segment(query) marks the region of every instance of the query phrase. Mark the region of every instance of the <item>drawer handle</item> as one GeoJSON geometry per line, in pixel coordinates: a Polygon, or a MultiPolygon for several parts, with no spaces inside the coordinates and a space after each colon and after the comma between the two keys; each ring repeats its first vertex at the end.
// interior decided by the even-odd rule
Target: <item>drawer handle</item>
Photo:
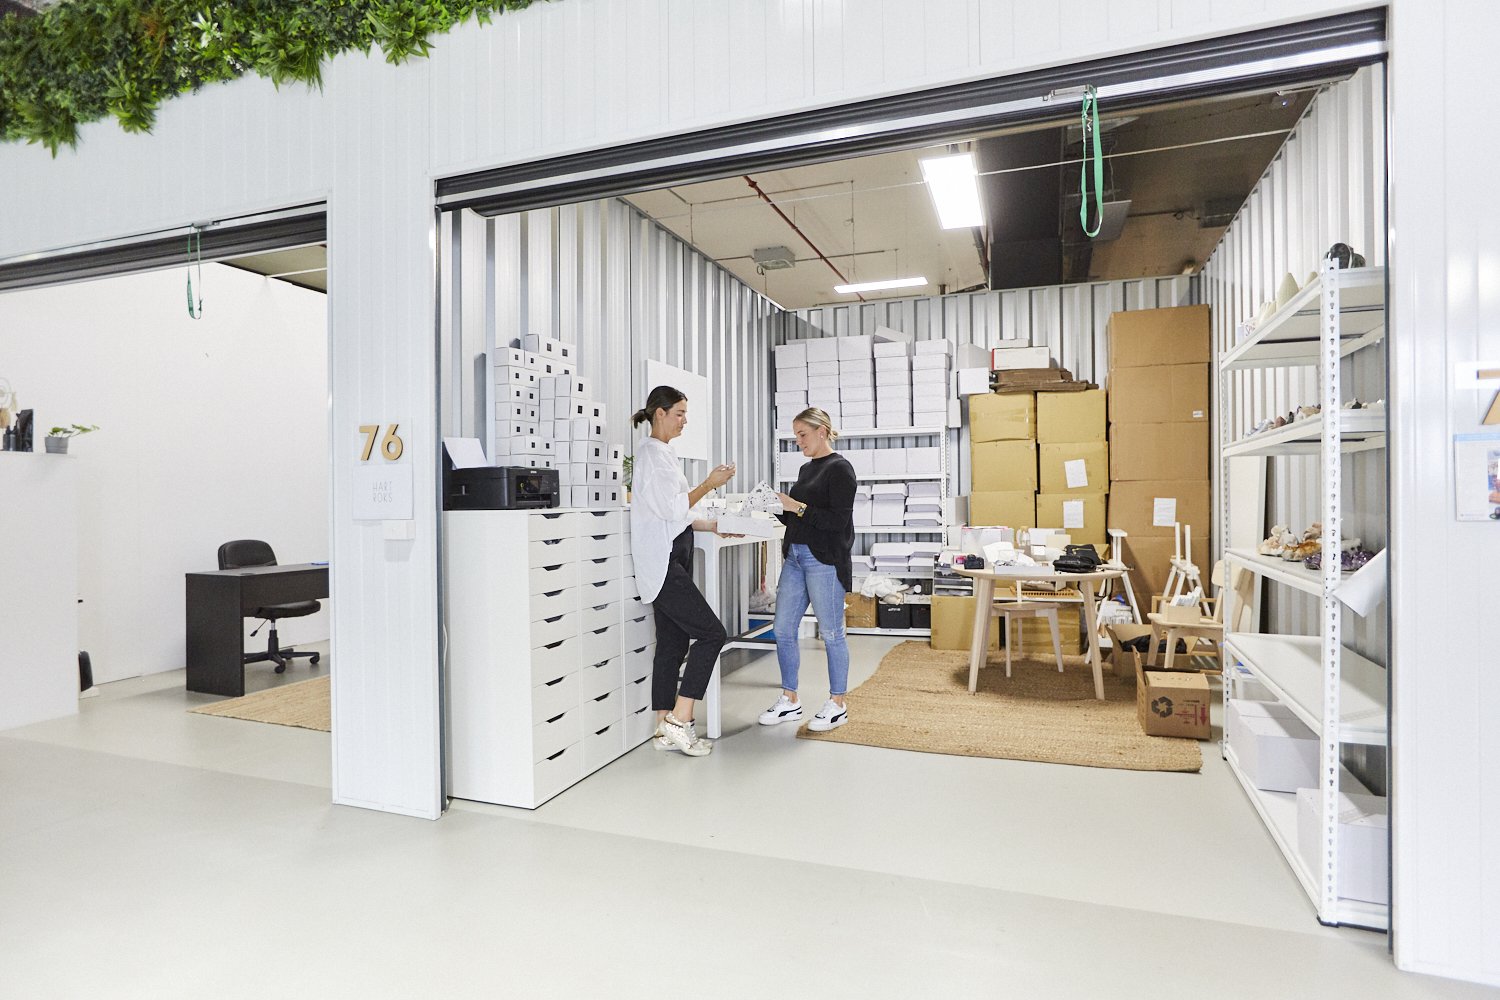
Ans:
{"type": "Polygon", "coordinates": [[[560,513],[543,513],[537,516],[550,520],[557,519],[563,515],[560,513]]]}
{"type": "Polygon", "coordinates": [[[645,683],[649,678],[647,677],[643,677],[638,679],[631,682],[632,684],[637,685],[641,685],[645,683]]]}
{"type": "Polygon", "coordinates": [[[545,720],[545,724],[551,724],[563,718],[566,714],[566,712],[557,715],[549,719],[545,720]]]}
{"type": "Polygon", "coordinates": [[[637,655],[644,654],[648,647],[646,646],[642,646],[632,651],[632,655],[637,655]]]}
{"type": "Polygon", "coordinates": [[[543,546],[553,546],[562,544],[564,540],[562,539],[547,539],[542,541],[543,546]]]}
{"type": "Polygon", "coordinates": [[[558,622],[567,616],[568,612],[564,612],[563,614],[543,619],[543,621],[550,624],[558,622]]]}
{"type": "Polygon", "coordinates": [[[613,658],[610,658],[590,665],[590,669],[596,669],[606,667],[612,662],[613,658]]]}
{"type": "Polygon", "coordinates": [[[566,679],[566,675],[553,680],[554,681],[544,682],[544,686],[554,686],[561,683],[566,679]]]}
{"type": "Polygon", "coordinates": [[[546,644],[541,648],[552,650],[557,648],[567,641],[566,638],[550,644],[546,644]]]}
{"type": "Polygon", "coordinates": [[[559,563],[560,564],[539,567],[537,568],[545,572],[555,572],[562,569],[564,564],[559,563]]]}
{"type": "Polygon", "coordinates": [[[610,692],[603,695],[597,697],[592,700],[597,703],[601,703],[608,699],[611,696],[613,692],[610,692]]]}
{"type": "Polygon", "coordinates": [[[598,635],[602,635],[606,633],[612,626],[607,626],[597,630],[593,630],[591,634],[598,635]]]}
{"type": "Polygon", "coordinates": [[[605,535],[593,535],[589,537],[596,542],[602,542],[608,539],[609,536],[605,535]]]}
{"type": "Polygon", "coordinates": [[[607,726],[602,729],[598,730],[593,734],[596,736],[601,736],[609,731],[612,726],[607,726]]]}
{"type": "Polygon", "coordinates": [[[557,760],[571,748],[565,748],[546,758],[549,761],[557,760]]]}
{"type": "Polygon", "coordinates": [[[647,712],[650,706],[646,706],[632,714],[638,715],[643,714],[647,712]]]}

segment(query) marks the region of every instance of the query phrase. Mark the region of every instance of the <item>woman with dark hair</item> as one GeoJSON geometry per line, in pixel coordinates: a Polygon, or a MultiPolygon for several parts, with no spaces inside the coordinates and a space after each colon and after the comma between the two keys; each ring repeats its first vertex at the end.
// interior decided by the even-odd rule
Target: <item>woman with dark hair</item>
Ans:
{"type": "Polygon", "coordinates": [[[692,580],[693,529],[717,531],[717,522],[695,518],[693,509],[706,494],[729,481],[736,469],[733,463],[716,466],[702,483],[690,488],[671,441],[682,434],[687,422],[687,397],[673,387],[659,386],[651,390],[645,406],[633,415],[633,425],[649,424],[649,433],[636,442],[632,477],[631,543],[641,600],[653,604],[656,626],[656,647],[653,666],[652,705],[657,714],[656,747],[699,757],[712,751],[712,743],[697,736],[693,718],[694,702],[703,698],[720,651],[727,638],[724,626],[692,580]],[[685,656],[687,661],[679,690],[678,673],[685,656]]]}

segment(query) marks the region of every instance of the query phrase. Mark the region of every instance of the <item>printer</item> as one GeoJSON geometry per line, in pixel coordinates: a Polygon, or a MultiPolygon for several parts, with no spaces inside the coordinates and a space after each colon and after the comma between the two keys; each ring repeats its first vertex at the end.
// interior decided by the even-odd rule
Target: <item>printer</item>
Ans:
{"type": "Polygon", "coordinates": [[[559,506],[560,491],[558,470],[515,467],[480,466],[456,469],[445,455],[443,483],[443,510],[497,510],[553,508],[559,506]]]}

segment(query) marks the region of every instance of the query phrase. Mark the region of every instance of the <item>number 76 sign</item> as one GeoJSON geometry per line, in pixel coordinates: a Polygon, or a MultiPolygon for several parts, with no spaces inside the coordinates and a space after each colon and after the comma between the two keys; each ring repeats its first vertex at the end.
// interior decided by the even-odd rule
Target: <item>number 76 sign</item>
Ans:
{"type": "Polygon", "coordinates": [[[368,521],[409,520],[413,518],[413,478],[411,462],[402,461],[405,454],[404,443],[399,433],[401,423],[359,425],[356,449],[357,462],[353,469],[353,519],[368,521]]]}

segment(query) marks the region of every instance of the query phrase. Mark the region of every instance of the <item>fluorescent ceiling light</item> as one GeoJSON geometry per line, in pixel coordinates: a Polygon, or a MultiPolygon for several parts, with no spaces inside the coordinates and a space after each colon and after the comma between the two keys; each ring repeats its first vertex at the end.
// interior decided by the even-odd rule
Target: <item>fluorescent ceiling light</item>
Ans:
{"type": "Polygon", "coordinates": [[[924,277],[909,277],[888,280],[839,285],[834,287],[835,292],[841,294],[848,294],[928,285],[928,280],[924,277]]]}
{"type": "Polygon", "coordinates": [[[920,163],[924,178],[934,202],[943,229],[969,228],[983,225],[984,217],[978,189],[974,158],[972,152],[950,156],[922,159],[920,163]]]}

